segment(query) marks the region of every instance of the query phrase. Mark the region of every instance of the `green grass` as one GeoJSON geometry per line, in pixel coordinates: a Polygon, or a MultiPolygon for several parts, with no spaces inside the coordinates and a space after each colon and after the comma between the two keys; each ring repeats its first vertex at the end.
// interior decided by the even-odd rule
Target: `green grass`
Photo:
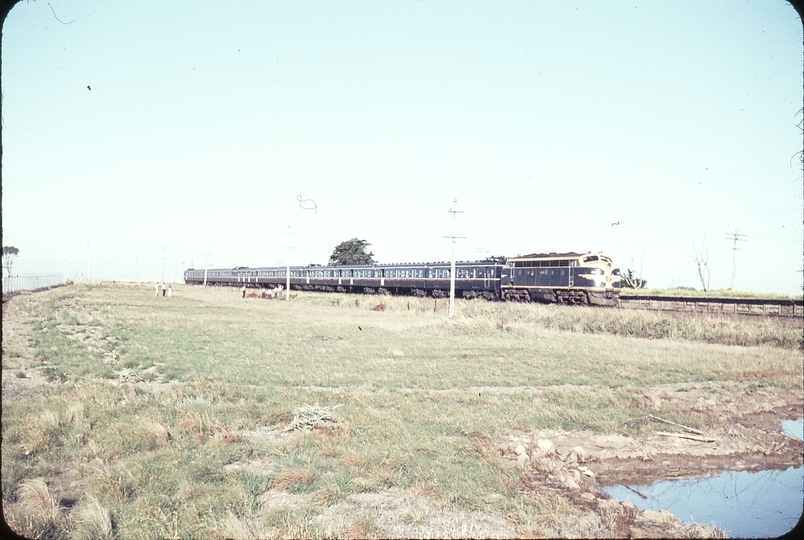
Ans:
{"type": "MultiPolygon", "coordinates": [[[[669,384],[707,383],[800,388],[802,373],[800,358],[801,320],[690,317],[631,311],[457,301],[455,319],[446,319],[447,300],[385,297],[301,294],[291,302],[241,299],[236,290],[177,286],[171,299],[155,297],[148,286],[78,284],[34,295],[14,306],[32,323],[33,369],[48,380],[35,399],[3,404],[3,505],[19,504],[23,482],[42,476],[57,486],[68,469],[80,475],[77,503],[84,513],[61,510],[55,519],[10,513],[11,525],[52,537],[100,534],[108,511],[116,538],[224,537],[228,531],[260,527],[271,534],[324,535],[312,516],[353,493],[371,493],[398,486],[426,496],[441,505],[504,512],[521,525],[545,510],[539,501],[524,503],[515,491],[520,472],[502,465],[494,443],[512,430],[547,429],[618,432],[621,422],[650,412],[637,397],[644,388],[669,384]],[[339,429],[283,434],[296,408],[308,403],[332,408],[339,429]],[[271,488],[306,497],[299,507],[270,511],[259,525],[244,520],[259,508],[259,497],[271,488]],[[231,465],[259,462],[262,473],[231,465]],[[260,429],[271,434],[267,439],[248,435],[260,429]],[[488,494],[504,495],[489,508],[488,494]]],[[[696,428],[719,422],[715,417],[673,418],[696,428]]],[[[354,533],[377,534],[373,524],[365,520],[354,533]]]]}
{"type": "Polygon", "coordinates": [[[746,291],[727,289],[719,289],[706,291],[700,290],[690,287],[675,287],[673,288],[648,288],[638,289],[624,288],[620,291],[625,295],[648,296],[678,296],[709,297],[752,298],[775,299],[801,299],[802,295],[791,296],[773,293],[759,293],[750,291],[746,291]]]}

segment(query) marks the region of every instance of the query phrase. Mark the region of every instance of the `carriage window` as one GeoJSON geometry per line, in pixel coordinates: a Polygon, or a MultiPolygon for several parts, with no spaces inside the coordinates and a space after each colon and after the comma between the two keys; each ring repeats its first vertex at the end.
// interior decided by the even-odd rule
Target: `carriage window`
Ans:
{"type": "Polygon", "coordinates": [[[596,261],[598,260],[598,256],[586,256],[588,257],[584,257],[583,261],[584,263],[596,261]]]}

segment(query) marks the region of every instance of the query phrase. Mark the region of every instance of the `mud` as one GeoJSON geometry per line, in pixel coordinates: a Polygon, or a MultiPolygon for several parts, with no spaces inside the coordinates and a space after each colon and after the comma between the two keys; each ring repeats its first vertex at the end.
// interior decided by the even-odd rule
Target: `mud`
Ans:
{"type": "Polygon", "coordinates": [[[655,480],[693,477],[727,471],[779,469],[802,466],[804,442],[782,434],[782,420],[801,418],[804,411],[804,395],[800,390],[760,389],[750,393],[726,392],[722,389],[698,388],[685,386],[659,388],[651,400],[657,414],[638,418],[630,424],[653,422],[655,430],[644,436],[629,436],[625,425],[622,433],[604,434],[583,431],[567,432],[548,430],[511,433],[506,440],[499,441],[498,447],[503,458],[513,466],[522,468],[524,473],[520,488],[525,494],[548,491],[571,502],[575,506],[595,513],[603,527],[608,526],[610,535],[620,537],[645,537],[722,536],[721,532],[710,527],[683,523],[667,512],[637,511],[633,504],[613,500],[601,487],[620,484],[652,484],[655,480]],[[710,429],[693,431],[662,421],[661,410],[666,415],[673,410],[702,412],[721,420],[710,429]]]}

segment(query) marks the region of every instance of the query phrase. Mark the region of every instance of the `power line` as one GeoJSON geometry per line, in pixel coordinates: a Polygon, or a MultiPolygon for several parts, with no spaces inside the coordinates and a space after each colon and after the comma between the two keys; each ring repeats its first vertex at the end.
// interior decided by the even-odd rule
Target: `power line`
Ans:
{"type": "Polygon", "coordinates": [[[453,213],[453,227],[452,236],[445,236],[445,238],[452,238],[452,255],[451,262],[450,285],[449,318],[452,318],[454,313],[455,278],[456,270],[455,268],[456,264],[455,245],[457,239],[465,239],[465,237],[460,237],[456,236],[456,221],[457,213],[464,213],[457,210],[457,198],[454,201],[453,208],[449,212],[453,213]]]}
{"type": "MultiPolygon", "coordinates": [[[[733,234],[728,232],[733,238],[734,245],[733,246],[733,273],[732,277],[731,290],[736,290],[737,261],[737,254],[736,252],[740,249],[736,246],[738,241],[747,241],[747,235],[741,234],[736,230],[733,234]]],[[[727,237],[727,240],[732,239],[727,237]]]]}
{"type": "Polygon", "coordinates": [[[206,257],[206,263],[204,275],[204,287],[206,287],[207,283],[207,278],[209,266],[209,254],[210,256],[209,247],[211,243],[212,242],[206,242],[207,248],[207,252],[205,253],[206,257]]]}

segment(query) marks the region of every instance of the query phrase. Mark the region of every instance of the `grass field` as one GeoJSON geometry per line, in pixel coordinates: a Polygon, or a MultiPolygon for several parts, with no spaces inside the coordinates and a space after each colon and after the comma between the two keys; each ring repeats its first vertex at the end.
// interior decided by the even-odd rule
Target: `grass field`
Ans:
{"type": "MultiPolygon", "coordinates": [[[[799,388],[802,381],[802,320],[794,319],[700,317],[635,311],[457,301],[455,318],[447,320],[447,300],[303,293],[289,302],[240,297],[238,290],[176,286],[171,298],[155,297],[149,285],[76,284],[41,293],[19,296],[4,306],[2,456],[2,493],[7,522],[18,532],[50,538],[279,537],[378,536],[378,518],[363,517],[338,530],[325,517],[349,495],[401,492],[422,497],[438,508],[453,512],[457,532],[463,516],[497,516],[517,534],[550,534],[555,513],[573,511],[553,497],[524,496],[517,488],[521,472],[502,463],[495,443],[513,430],[548,429],[623,432],[622,422],[649,413],[644,394],[660,384],[695,384],[748,391],[760,387],[799,388]],[[285,431],[293,423],[304,426],[304,411],[318,413],[318,429],[285,431]],[[25,321],[7,335],[6,320],[25,321]],[[280,493],[292,504],[271,504],[280,493]]],[[[698,429],[719,421],[704,414],[671,416],[672,420],[698,429]]],[[[412,505],[404,519],[415,525],[422,512],[412,505]]]]}
{"type": "Polygon", "coordinates": [[[750,291],[746,291],[727,289],[718,289],[706,291],[700,290],[690,287],[675,287],[673,288],[645,288],[639,289],[623,288],[621,293],[626,295],[647,296],[676,296],[707,297],[718,298],[722,297],[733,298],[751,298],[774,299],[796,299],[801,300],[802,295],[791,296],[773,293],[758,293],[750,291]]]}

